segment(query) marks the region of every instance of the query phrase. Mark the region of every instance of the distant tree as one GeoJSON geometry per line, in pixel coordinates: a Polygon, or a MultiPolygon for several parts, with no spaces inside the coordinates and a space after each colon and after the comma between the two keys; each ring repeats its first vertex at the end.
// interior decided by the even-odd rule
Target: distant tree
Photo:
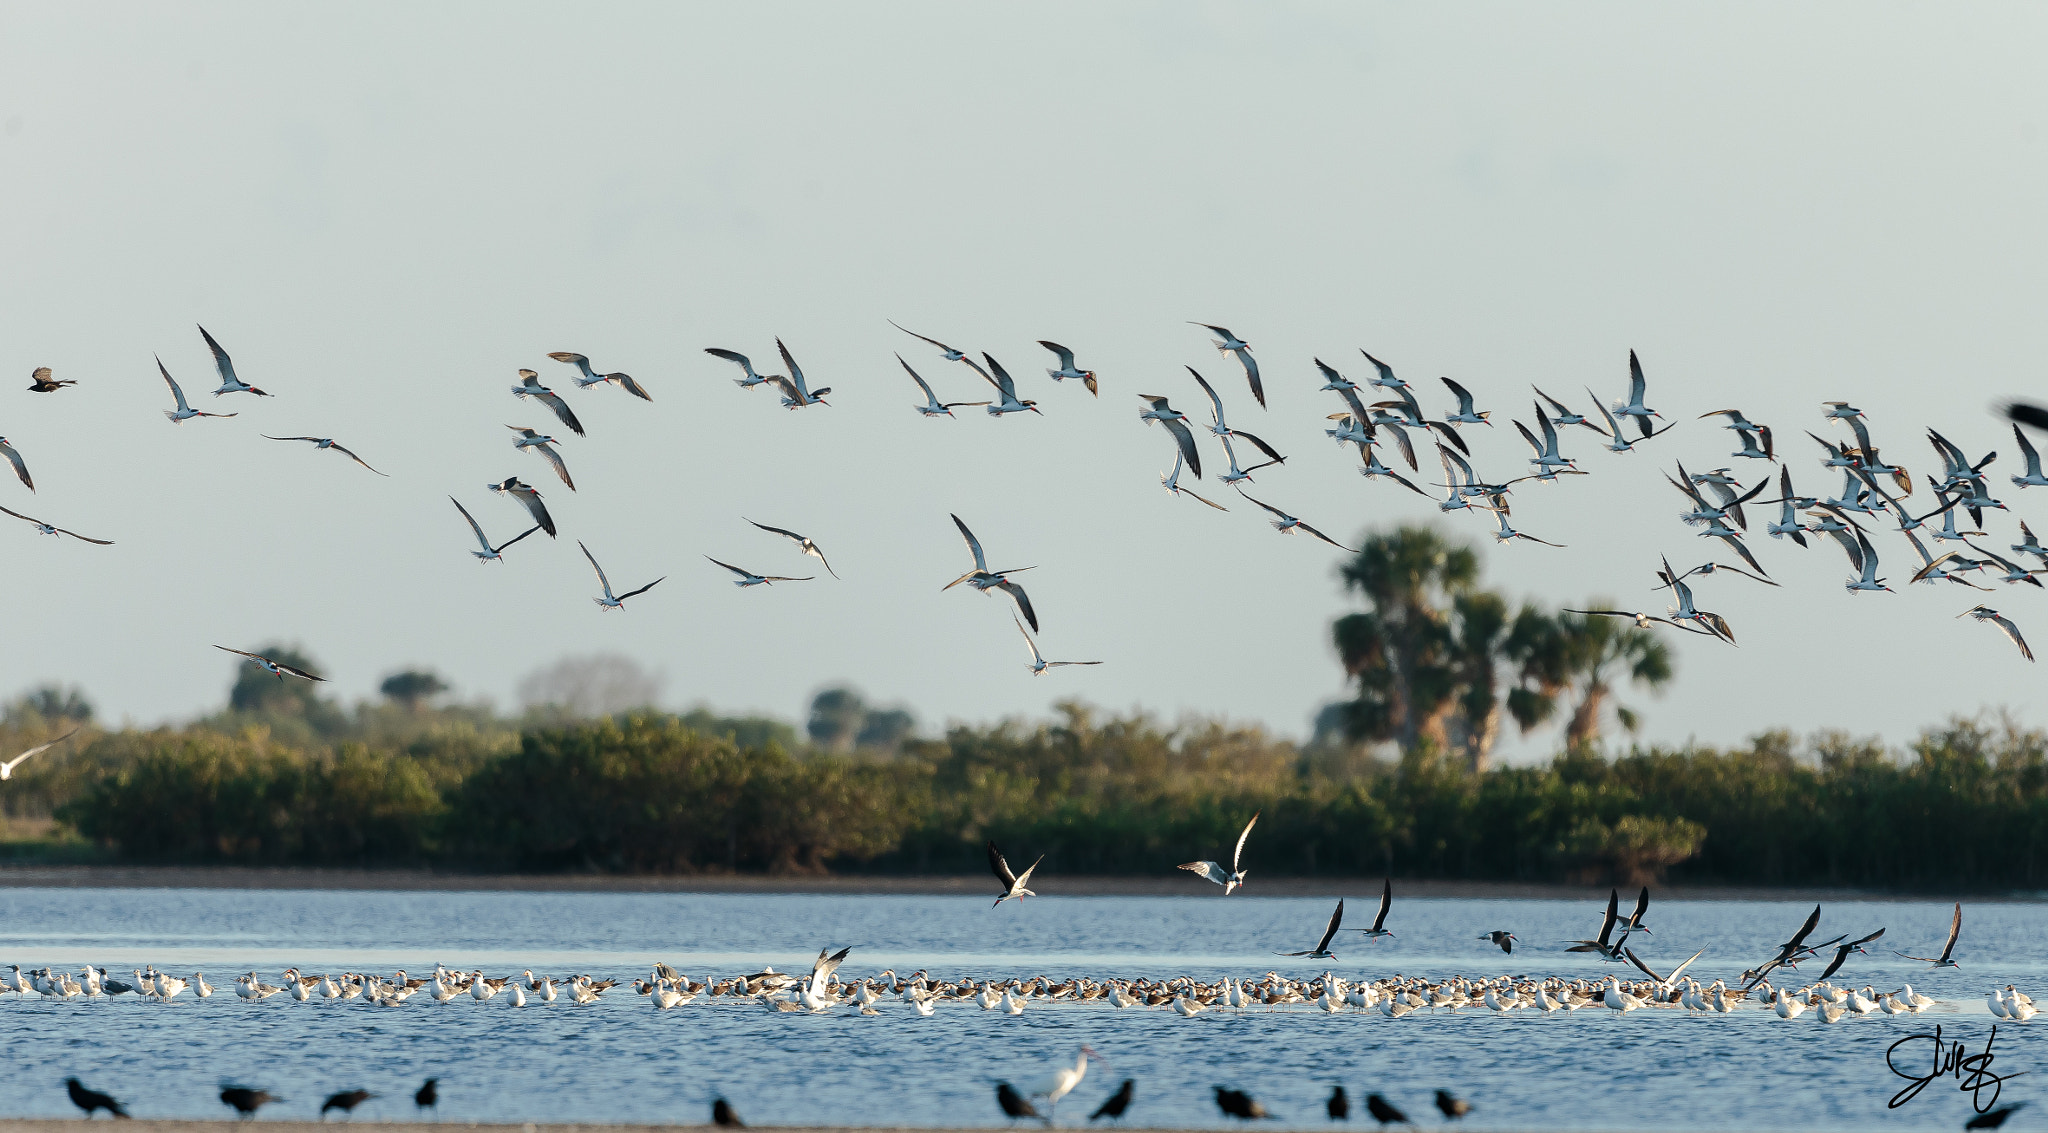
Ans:
{"type": "MultiPolygon", "coordinates": [[[[1614,618],[1561,614],[1557,618],[1565,648],[1565,670],[1576,699],[1566,730],[1566,744],[1575,746],[1597,740],[1601,730],[1602,710],[1611,695],[1613,683],[1622,680],[1658,692],[1673,676],[1672,657],[1667,643],[1657,635],[1614,618]]],[[[1639,723],[1634,710],[1617,704],[1614,714],[1626,730],[1633,732],[1639,723]]],[[[1613,604],[1597,600],[1590,605],[1597,608],[1613,604]]]]}
{"type": "Polygon", "coordinates": [[[411,711],[417,711],[423,702],[449,689],[448,685],[435,672],[424,670],[405,670],[387,677],[380,685],[380,694],[411,711]]]}
{"type": "Polygon", "coordinates": [[[866,715],[855,741],[860,748],[898,750],[916,729],[915,716],[904,707],[878,710],[870,710],[866,715]]]}
{"type": "Polygon", "coordinates": [[[630,709],[648,707],[656,701],[663,681],[632,659],[620,654],[600,654],[578,657],[566,657],[545,668],[529,673],[517,685],[517,696],[522,705],[529,708],[549,708],[575,718],[590,718],[614,715],[630,709]]]}
{"type": "Polygon", "coordinates": [[[47,721],[70,720],[85,724],[93,720],[95,709],[77,688],[64,689],[51,685],[40,687],[26,694],[4,710],[4,722],[11,723],[33,714],[47,721]]]}
{"type": "MultiPolygon", "coordinates": [[[[316,684],[299,678],[277,676],[267,672],[252,661],[242,660],[235,665],[235,680],[230,692],[229,706],[233,711],[256,713],[264,712],[291,715],[307,715],[321,703],[316,684]]],[[[274,661],[317,674],[322,668],[311,657],[295,647],[273,642],[252,650],[274,661]]]]}
{"type": "Polygon", "coordinates": [[[867,713],[864,697],[856,690],[845,687],[823,689],[813,697],[805,729],[813,742],[834,751],[846,751],[852,748],[861,732],[867,713]]]}

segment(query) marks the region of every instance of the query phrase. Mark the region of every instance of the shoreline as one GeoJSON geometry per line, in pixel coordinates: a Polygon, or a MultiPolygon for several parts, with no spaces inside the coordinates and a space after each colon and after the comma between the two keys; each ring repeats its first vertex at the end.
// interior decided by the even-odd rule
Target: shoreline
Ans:
{"type": "MultiPolygon", "coordinates": [[[[94,865],[0,865],[0,888],[126,888],[490,892],[512,891],[707,894],[961,896],[993,895],[997,884],[988,875],[750,875],[478,874],[399,869],[386,870],[291,867],[94,865]]],[[[1652,886],[1659,901],[1914,901],[1954,899],[1947,895],[1835,887],[1652,886]]],[[[1080,875],[1038,878],[1044,896],[1217,896],[1217,888],[1184,876],[1149,877],[1080,875]]],[[[1397,885],[1400,896],[1516,900],[1586,900],[1608,886],[1541,883],[1417,880],[1397,885]]],[[[1242,892],[1251,897],[1326,897],[1355,895],[1373,887],[1368,878],[1260,878],[1242,892]]],[[[1972,895],[1975,902],[2024,903],[2048,900],[2048,892],[2009,892],[1972,895]]]]}

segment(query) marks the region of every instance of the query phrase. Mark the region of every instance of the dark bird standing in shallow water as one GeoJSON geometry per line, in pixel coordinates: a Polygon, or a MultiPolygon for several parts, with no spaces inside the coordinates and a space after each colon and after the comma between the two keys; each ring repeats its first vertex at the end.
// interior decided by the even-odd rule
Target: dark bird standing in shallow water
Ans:
{"type": "Polygon", "coordinates": [[[1125,1079],[1118,1090],[1101,1104],[1088,1119],[1092,1121],[1105,1117],[1120,1120],[1133,1099],[1134,1079],[1125,1079]]]}
{"type": "Polygon", "coordinates": [[[352,1114],[354,1108],[362,1103],[378,1096],[359,1087],[358,1089],[332,1094],[325,1100],[320,1111],[323,1117],[331,1109],[340,1109],[346,1114],[352,1114]]]}
{"type": "Polygon", "coordinates": [[[97,1109],[106,1109],[113,1118],[125,1119],[130,1117],[121,1103],[109,1095],[86,1088],[77,1077],[66,1078],[67,1089],[72,1102],[83,1110],[89,1121],[97,1109]]]}
{"type": "Polygon", "coordinates": [[[1216,1102],[1224,1114],[1244,1120],[1262,1119],[1272,1117],[1263,1105],[1242,1091],[1214,1086],[1216,1102]]]}
{"type": "Polygon", "coordinates": [[[1032,1118],[1051,1123],[1037,1111],[1032,1103],[1020,1094],[1007,1082],[998,1082],[996,1089],[996,1099],[1004,1114],[1013,1121],[1022,1118],[1032,1118]]]}
{"type": "Polygon", "coordinates": [[[1350,1104],[1344,1088],[1340,1085],[1336,1085],[1326,1103],[1327,1116],[1332,1120],[1348,1120],[1350,1113],[1350,1104]]]}
{"type": "Polygon", "coordinates": [[[414,1095],[415,1104],[418,1109],[423,1110],[435,1107],[438,1101],[438,1095],[437,1088],[438,1078],[428,1078],[414,1095]]]}
{"type": "Polygon", "coordinates": [[[1367,1107],[1370,1114],[1383,1126],[1390,1124],[1412,1124],[1407,1116],[1378,1093],[1373,1093],[1367,1097],[1367,1107]]]}
{"type": "Polygon", "coordinates": [[[1459,1119],[1471,1112],[1472,1107],[1470,1102],[1455,1097],[1445,1090],[1438,1089],[1435,1093],[1435,1104],[1447,1119],[1459,1119]]]}
{"type": "Polygon", "coordinates": [[[714,1124],[722,1128],[745,1128],[745,1124],[725,1097],[715,1099],[712,1108],[712,1119],[714,1124]]]}
{"type": "Polygon", "coordinates": [[[238,1111],[238,1117],[245,1119],[252,1117],[260,1107],[271,1102],[283,1100],[264,1090],[252,1090],[245,1087],[233,1086],[222,1087],[220,1094],[221,1101],[238,1111]]]}

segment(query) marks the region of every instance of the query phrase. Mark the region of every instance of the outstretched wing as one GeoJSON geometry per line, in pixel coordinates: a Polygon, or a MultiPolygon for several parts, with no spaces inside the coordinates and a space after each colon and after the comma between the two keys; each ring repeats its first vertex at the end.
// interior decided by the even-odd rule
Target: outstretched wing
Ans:
{"type": "Polygon", "coordinates": [[[1340,928],[1343,915],[1343,899],[1340,898],[1323,934],[1314,951],[1320,953],[1327,951],[1328,946],[1340,928]]]}
{"type": "Polygon", "coordinates": [[[1261,812],[1256,812],[1242,831],[1233,851],[1232,872],[1241,872],[1241,859],[1244,846],[1259,817],[1261,812]]]}
{"type": "Polygon", "coordinates": [[[993,840],[988,840],[986,847],[989,861],[992,871],[1007,889],[1015,887],[1017,879],[993,840]]]}
{"type": "Polygon", "coordinates": [[[1390,879],[1383,879],[1383,891],[1371,930],[1376,933],[1383,931],[1386,918],[1390,910],[1391,900],[1391,884],[1390,879]]]}
{"type": "Polygon", "coordinates": [[[1040,627],[1033,608],[1024,590],[1012,581],[1006,578],[997,583],[997,588],[1001,589],[1012,596],[1034,632],[1038,631],[1040,627]]]}
{"type": "Polygon", "coordinates": [[[955,514],[949,513],[970,549],[977,571],[987,571],[986,564],[982,548],[978,541],[961,519],[955,514]]]}

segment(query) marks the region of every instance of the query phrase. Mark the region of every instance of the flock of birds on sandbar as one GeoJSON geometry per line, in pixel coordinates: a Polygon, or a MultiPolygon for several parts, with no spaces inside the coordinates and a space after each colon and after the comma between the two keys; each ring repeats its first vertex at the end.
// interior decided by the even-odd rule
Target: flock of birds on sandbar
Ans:
{"type": "MultiPolygon", "coordinates": [[[[1911,581],[1988,591],[1985,581],[2042,588],[2048,553],[2023,521],[2004,555],[1983,544],[1985,513],[2010,510],[1990,493],[1994,451],[1975,456],[1930,427],[1925,434],[1942,467],[1925,478],[1932,505],[1910,505],[1916,483],[1904,465],[1883,458],[1864,412],[1845,401],[1824,402],[1821,421],[1848,434],[1806,434],[1821,449],[1823,468],[1843,475],[1836,495],[1801,495],[1779,455],[1774,429],[1737,408],[1706,411],[1734,433],[1740,448],[1727,456],[1778,468],[1746,486],[1731,465],[1690,473],[1681,461],[1665,477],[1687,504],[1679,518],[1741,559],[1740,567],[1710,560],[1681,570],[1660,554],[1652,573],[1675,603],[1663,611],[1577,610],[1736,642],[1731,619],[1700,606],[1699,582],[1724,574],[1776,586],[1750,545],[1745,505],[1777,508],[1763,534],[1807,548],[1809,536],[1832,538],[1848,559],[1850,592],[1890,592],[1873,537],[1880,519],[1890,521],[1913,553],[1911,581]]],[[[1378,357],[1361,350],[1372,372],[1358,383],[1318,357],[1311,359],[1320,384],[1309,388],[1339,398],[1324,436],[1356,451],[1362,477],[1387,480],[1435,503],[1440,510],[1488,516],[1496,541],[1554,544],[1511,526],[1510,498],[1517,485],[1586,474],[1566,443],[1582,427],[1614,455],[1631,453],[1677,426],[1655,407],[1642,362],[1630,351],[1627,395],[1608,404],[1587,387],[1591,416],[1532,386],[1528,422],[1510,421],[1534,453],[1518,475],[1488,476],[1477,471],[1466,431],[1496,423],[1471,389],[1448,376],[1438,379],[1456,403],[1436,417],[1424,410],[1418,389],[1378,357]],[[1443,480],[1425,482],[1419,475],[1418,438],[1433,445],[1443,480]]],[[[1172,441],[1173,468],[1160,477],[1168,492],[1228,511],[1182,482],[1204,476],[1199,431],[1221,446],[1227,468],[1216,477],[1245,503],[1266,513],[1274,530],[1351,550],[1300,516],[1246,493],[1255,473],[1288,460],[1272,443],[1227,423],[1224,397],[1190,365],[1186,370],[1210,411],[1205,425],[1169,404],[1175,393],[1140,393],[1140,422],[1160,425],[1172,441]]],[[[924,398],[912,409],[926,419],[953,418],[955,409],[981,406],[990,417],[1046,412],[990,352],[971,352],[896,326],[970,372],[989,397],[948,401],[899,353],[895,358],[924,398]]],[[[1032,635],[1041,631],[1038,614],[1016,576],[1032,566],[990,570],[981,542],[959,515],[952,516],[974,566],[944,586],[1003,593],[1014,601],[1034,674],[1100,661],[1048,660],[1032,635]]],[[[502,562],[509,548],[539,531],[555,539],[559,529],[540,490],[513,474],[484,486],[518,505],[529,524],[511,538],[495,542],[460,499],[449,497],[476,542],[479,562],[502,562]]],[[[773,387],[789,411],[826,406],[833,387],[812,388],[788,346],[775,342],[784,373],[763,374],[748,355],[718,346],[705,353],[739,367],[739,388],[773,387]]],[[[2006,406],[2024,471],[2009,478],[2017,488],[2048,487],[2039,454],[2020,426],[2048,429],[2048,410],[2021,403],[2006,406]]],[[[577,439],[587,434],[571,404],[530,368],[509,391],[522,403],[537,404],[577,439]]],[[[569,381],[578,391],[613,385],[643,402],[654,402],[650,390],[626,372],[600,373],[585,354],[558,350],[547,357],[576,369],[569,381]]],[[[541,457],[566,491],[576,490],[561,439],[526,424],[510,424],[513,450],[541,457]]],[[[1261,369],[1248,341],[1221,325],[1194,323],[1240,365],[1254,402],[1267,407],[1261,369]]],[[[214,398],[272,399],[272,392],[244,380],[219,340],[199,328],[220,380],[214,398]]],[[[1067,345],[1039,339],[1058,364],[1044,371],[1053,386],[1074,383],[1099,399],[1103,382],[1067,345]]],[[[604,611],[620,610],[668,577],[617,590],[589,545],[577,541],[601,589],[592,600],[604,611]]],[[[738,588],[809,582],[817,576],[782,575],[706,555],[738,588]]],[[[239,414],[196,409],[160,357],[156,366],[175,404],[164,413],[173,424],[239,414]]],[[[2029,661],[2033,657],[2015,620],[1980,601],[1959,614],[1996,627],[2029,661]]],[[[328,435],[263,435],[267,439],[334,452],[376,476],[388,475],[328,435]]],[[[795,529],[745,520],[817,562],[837,579],[818,542],[795,529]]],[[[36,488],[23,448],[0,436],[0,449],[25,489],[36,488]]],[[[55,395],[78,383],[41,366],[33,373],[30,392],[55,395]]],[[[110,543],[1,506],[43,534],[110,543]]],[[[276,676],[321,680],[315,673],[233,649],[276,676]]]]}

